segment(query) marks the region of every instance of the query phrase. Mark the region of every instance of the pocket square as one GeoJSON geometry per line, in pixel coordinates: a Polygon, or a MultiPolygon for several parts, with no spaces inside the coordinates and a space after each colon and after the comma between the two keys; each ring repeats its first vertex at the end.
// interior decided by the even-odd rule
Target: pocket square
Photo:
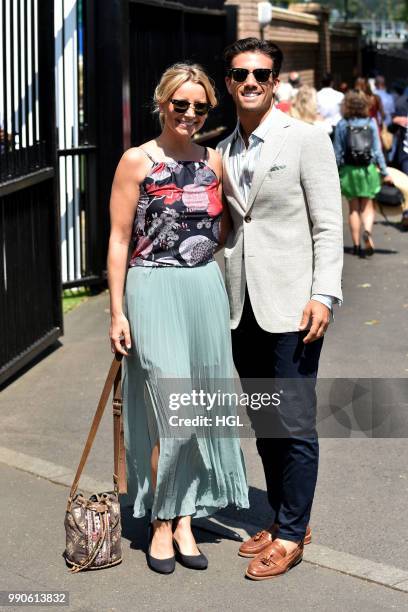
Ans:
{"type": "Polygon", "coordinates": [[[269,172],[271,172],[284,169],[285,167],[286,169],[286,165],[275,165],[270,168],[269,172]]]}

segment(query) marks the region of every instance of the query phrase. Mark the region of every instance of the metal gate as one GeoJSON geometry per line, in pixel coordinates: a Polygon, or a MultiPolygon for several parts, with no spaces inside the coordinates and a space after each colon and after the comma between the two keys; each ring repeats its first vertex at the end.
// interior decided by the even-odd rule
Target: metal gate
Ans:
{"type": "Polygon", "coordinates": [[[205,9],[201,0],[186,0],[182,3],[161,0],[0,0],[0,182],[0,384],[57,339],[63,331],[61,288],[104,282],[109,231],[108,203],[114,171],[124,150],[158,134],[159,127],[149,108],[154,87],[161,73],[173,62],[185,60],[199,61],[216,81],[222,105],[209,116],[202,139],[213,145],[235,121],[235,113],[224,90],[222,50],[236,33],[235,7],[224,7],[224,0],[207,0],[205,9]]]}
{"type": "Polygon", "coordinates": [[[222,8],[223,2],[206,2],[206,8],[200,8],[201,2],[188,2],[184,4],[149,0],[137,0],[130,2],[129,13],[129,36],[131,123],[131,143],[138,145],[158,134],[159,128],[158,118],[152,116],[151,102],[154,88],[164,70],[173,63],[186,60],[200,63],[215,81],[222,104],[209,114],[201,140],[221,139],[222,135],[235,121],[235,112],[226,109],[229,99],[225,92],[222,52],[227,43],[228,13],[222,8]],[[152,59],[147,68],[146,58],[152,59]],[[216,8],[208,8],[212,4],[216,8]]]}
{"type": "Polygon", "coordinates": [[[100,283],[103,278],[104,263],[98,243],[99,216],[97,208],[97,158],[98,150],[96,143],[97,94],[95,87],[95,9],[104,10],[95,0],[54,0],[55,10],[55,58],[57,153],[58,157],[61,246],[61,267],[63,288],[100,283]]]}
{"type": "Polygon", "coordinates": [[[54,73],[53,0],[0,0],[0,47],[2,52],[0,86],[0,348],[0,384],[8,378],[61,335],[62,327],[58,209],[56,195],[54,120],[54,73]]]}

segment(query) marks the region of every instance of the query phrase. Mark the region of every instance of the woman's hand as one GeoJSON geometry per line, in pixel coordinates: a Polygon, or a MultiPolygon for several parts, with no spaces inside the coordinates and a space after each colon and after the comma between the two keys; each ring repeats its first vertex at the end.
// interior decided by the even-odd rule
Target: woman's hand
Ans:
{"type": "Polygon", "coordinates": [[[111,344],[111,349],[113,353],[118,352],[128,357],[128,352],[124,349],[131,350],[131,340],[129,322],[123,313],[119,315],[111,315],[111,323],[109,333],[111,344]]]}
{"type": "Polygon", "coordinates": [[[408,127],[408,117],[404,116],[397,116],[392,119],[393,123],[401,127],[406,128],[408,127]]]}
{"type": "Polygon", "coordinates": [[[393,180],[391,176],[389,175],[387,175],[383,177],[383,182],[389,184],[393,184],[393,180]]]}

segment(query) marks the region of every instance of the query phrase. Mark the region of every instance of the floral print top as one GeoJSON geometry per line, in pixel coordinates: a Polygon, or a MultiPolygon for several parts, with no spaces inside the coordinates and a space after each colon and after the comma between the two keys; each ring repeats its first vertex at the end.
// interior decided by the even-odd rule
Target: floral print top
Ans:
{"type": "Polygon", "coordinates": [[[218,192],[219,181],[215,173],[208,165],[206,161],[174,161],[156,162],[145,150],[144,152],[154,164],[140,187],[140,195],[133,227],[132,242],[132,253],[128,267],[141,266],[178,266],[191,267],[204,264],[213,260],[214,252],[219,242],[220,225],[222,205],[218,192]]]}

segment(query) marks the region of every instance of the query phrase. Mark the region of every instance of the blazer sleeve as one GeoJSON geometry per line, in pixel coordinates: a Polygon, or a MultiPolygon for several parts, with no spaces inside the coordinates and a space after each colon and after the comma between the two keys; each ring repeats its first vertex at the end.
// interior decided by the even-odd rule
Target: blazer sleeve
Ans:
{"type": "Polygon", "coordinates": [[[300,176],[305,195],[311,224],[314,260],[313,271],[312,294],[326,294],[342,300],[341,278],[343,263],[343,233],[342,204],[338,171],[333,147],[329,136],[323,132],[311,126],[304,134],[300,155],[300,176]]]}

